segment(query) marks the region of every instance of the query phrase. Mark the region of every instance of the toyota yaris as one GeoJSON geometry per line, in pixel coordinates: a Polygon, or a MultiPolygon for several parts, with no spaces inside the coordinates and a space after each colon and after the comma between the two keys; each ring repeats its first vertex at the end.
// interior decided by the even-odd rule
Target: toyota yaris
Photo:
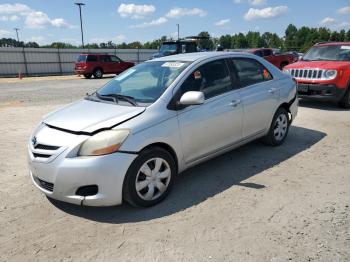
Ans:
{"type": "Polygon", "coordinates": [[[261,138],[267,143],[274,146],[282,144],[285,140],[291,123],[297,113],[296,85],[292,78],[261,58],[250,54],[215,52],[196,53],[176,55],[151,60],[129,69],[83,99],[45,116],[31,136],[28,145],[28,158],[31,178],[35,186],[49,197],[74,204],[94,206],[107,206],[121,204],[123,199],[133,205],[145,207],[154,205],[164,199],[171,188],[175,176],[186,169],[253,140],[261,138]]]}

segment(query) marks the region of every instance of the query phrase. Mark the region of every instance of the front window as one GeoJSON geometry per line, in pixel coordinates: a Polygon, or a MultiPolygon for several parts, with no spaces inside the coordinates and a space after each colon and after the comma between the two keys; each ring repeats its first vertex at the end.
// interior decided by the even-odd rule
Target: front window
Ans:
{"type": "Polygon", "coordinates": [[[232,90],[232,85],[228,69],[224,60],[218,60],[209,62],[201,66],[195,70],[193,72],[186,80],[181,86],[181,90],[182,94],[188,91],[200,91],[204,93],[206,99],[225,93],[232,90]]]}
{"type": "Polygon", "coordinates": [[[350,61],[350,45],[327,45],[323,46],[315,46],[313,47],[304,55],[302,60],[307,61],[350,61]]]}
{"type": "Polygon", "coordinates": [[[176,52],[177,50],[177,44],[162,44],[161,48],[160,49],[161,52],[176,52]]]}
{"type": "Polygon", "coordinates": [[[138,104],[149,104],[155,102],[189,64],[189,62],[175,61],[163,62],[157,61],[153,61],[140,64],[126,71],[118,76],[101,88],[96,92],[99,97],[116,95],[125,96],[134,100],[138,104]]]}

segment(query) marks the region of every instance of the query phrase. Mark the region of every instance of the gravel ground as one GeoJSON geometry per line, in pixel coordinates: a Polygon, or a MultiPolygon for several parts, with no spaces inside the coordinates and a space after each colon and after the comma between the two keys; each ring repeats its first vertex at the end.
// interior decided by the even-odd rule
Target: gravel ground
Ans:
{"type": "Polygon", "coordinates": [[[26,142],[31,132],[43,115],[92,91],[110,79],[87,80],[77,79],[53,80],[0,83],[0,156],[0,261],[244,261],[350,261],[350,112],[333,106],[312,102],[301,102],[298,116],[284,145],[276,148],[266,147],[258,142],[254,142],[191,169],[180,175],[175,182],[173,190],[167,199],[159,205],[148,209],[135,209],[125,204],[119,207],[99,208],[80,207],[49,200],[31,185],[26,162],[26,142]]]}

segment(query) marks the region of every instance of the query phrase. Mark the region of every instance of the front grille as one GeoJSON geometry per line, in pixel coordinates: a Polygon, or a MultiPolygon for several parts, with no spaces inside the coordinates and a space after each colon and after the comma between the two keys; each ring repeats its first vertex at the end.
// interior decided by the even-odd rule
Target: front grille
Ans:
{"type": "Polygon", "coordinates": [[[324,70],[320,69],[289,69],[288,71],[291,75],[292,76],[299,79],[322,79],[323,73],[324,70]]]}
{"type": "Polygon", "coordinates": [[[52,156],[48,154],[44,154],[34,153],[33,151],[33,155],[35,158],[39,158],[37,157],[42,158],[48,158],[52,156]]]}
{"type": "Polygon", "coordinates": [[[40,179],[41,178],[35,177],[35,179],[39,186],[48,191],[53,192],[54,186],[54,184],[40,179]]]}
{"type": "Polygon", "coordinates": [[[54,146],[41,144],[38,144],[34,146],[35,149],[50,150],[56,150],[60,148],[58,146],[54,146]]]}
{"type": "Polygon", "coordinates": [[[36,158],[49,158],[54,155],[58,153],[56,152],[61,148],[58,146],[43,144],[37,144],[33,146],[32,153],[35,159],[36,158]]]}

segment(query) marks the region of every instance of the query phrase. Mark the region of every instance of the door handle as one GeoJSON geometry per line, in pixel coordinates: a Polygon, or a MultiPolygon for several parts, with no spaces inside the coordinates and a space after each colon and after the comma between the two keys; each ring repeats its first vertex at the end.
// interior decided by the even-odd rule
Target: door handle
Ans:
{"type": "Polygon", "coordinates": [[[275,88],[271,88],[267,91],[270,93],[274,94],[275,93],[277,89],[275,88]]]}
{"type": "Polygon", "coordinates": [[[237,99],[238,100],[233,100],[229,105],[229,106],[234,107],[235,107],[241,103],[241,100],[237,99]]]}

